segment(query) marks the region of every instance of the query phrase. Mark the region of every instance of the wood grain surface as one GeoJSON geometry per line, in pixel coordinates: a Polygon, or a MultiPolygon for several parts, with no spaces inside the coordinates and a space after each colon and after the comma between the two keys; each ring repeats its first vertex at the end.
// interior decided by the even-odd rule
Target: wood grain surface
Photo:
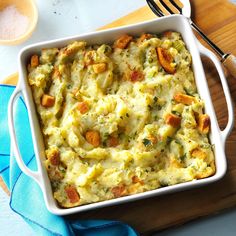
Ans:
{"type": "MultiPolygon", "coordinates": [[[[175,225],[181,224],[200,217],[219,212],[220,210],[236,206],[236,130],[234,125],[233,131],[227,141],[226,146],[226,152],[228,165],[228,169],[224,178],[218,182],[207,186],[195,189],[147,199],[134,202],[73,215],[67,218],[86,219],[112,219],[124,221],[137,229],[142,234],[148,235],[156,231],[175,225]]],[[[232,53],[236,56],[236,45],[235,41],[236,33],[236,6],[225,0],[206,1],[202,0],[192,0],[193,19],[203,30],[223,51],[232,53]]],[[[212,98],[217,115],[219,126],[223,129],[227,123],[227,110],[223,92],[221,88],[221,84],[216,71],[211,62],[206,58],[202,58],[212,98]]],[[[139,22],[151,19],[155,17],[148,7],[144,7],[102,28],[112,27],[139,22]]],[[[228,82],[234,104],[236,101],[236,79],[229,76],[226,72],[228,82]]],[[[206,46],[204,42],[200,41],[206,46]]]]}

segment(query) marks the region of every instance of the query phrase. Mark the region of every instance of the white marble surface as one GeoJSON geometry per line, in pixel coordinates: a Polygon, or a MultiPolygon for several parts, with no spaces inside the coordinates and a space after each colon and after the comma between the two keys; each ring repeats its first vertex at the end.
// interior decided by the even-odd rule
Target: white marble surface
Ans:
{"type": "MultiPolygon", "coordinates": [[[[7,76],[17,71],[17,55],[20,49],[26,45],[39,41],[53,39],[82,33],[94,30],[146,4],[146,0],[45,0],[36,0],[39,12],[39,21],[36,30],[28,41],[19,46],[0,46],[0,81],[7,76]]],[[[170,229],[166,231],[156,234],[161,236],[168,235],[175,235],[179,236],[186,235],[202,235],[206,236],[214,235],[218,236],[223,235],[232,236],[236,234],[236,210],[232,208],[232,210],[214,217],[206,218],[174,229],[170,229]]],[[[0,187],[0,226],[1,230],[0,235],[5,235],[30,236],[35,234],[27,224],[17,215],[10,210],[8,205],[9,199],[0,187]]]]}

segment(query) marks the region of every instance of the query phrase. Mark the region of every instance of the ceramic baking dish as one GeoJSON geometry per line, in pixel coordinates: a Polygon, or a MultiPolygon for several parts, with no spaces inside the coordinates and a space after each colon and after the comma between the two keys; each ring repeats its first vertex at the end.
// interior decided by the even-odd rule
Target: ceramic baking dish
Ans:
{"type": "Polygon", "coordinates": [[[173,192],[178,191],[211,183],[218,180],[223,177],[226,171],[225,141],[233,126],[233,107],[229,91],[225,77],[220,64],[215,55],[200,44],[196,39],[187,20],[183,16],[177,15],[164,17],[151,21],[133,25],[97,32],[61,39],[35,44],[27,47],[22,50],[19,55],[19,82],[10,100],[8,113],[9,117],[9,127],[13,150],[18,164],[21,169],[24,173],[32,178],[38,183],[42,190],[46,205],[49,211],[58,215],[64,215],[126,202],[173,192]],[[211,119],[211,126],[210,141],[215,147],[215,155],[216,171],[215,175],[207,178],[166,187],[146,192],[105,201],[80,206],[68,209],[64,209],[59,207],[53,197],[51,186],[46,169],[43,163],[45,159],[43,140],[30,87],[27,80],[27,64],[31,55],[39,53],[42,48],[62,47],[70,43],[75,40],[84,40],[91,44],[111,43],[120,36],[126,33],[138,36],[144,32],[153,33],[160,33],[167,30],[171,30],[180,32],[187,47],[191,54],[193,59],[192,65],[199,94],[205,102],[205,110],[211,119]],[[13,113],[14,103],[20,95],[24,98],[29,114],[29,119],[31,128],[35,154],[38,170],[34,171],[30,170],[24,163],[21,157],[17,142],[14,128],[13,113]],[[228,124],[222,132],[219,128],[211,99],[200,56],[200,54],[207,56],[214,64],[219,74],[226,100],[228,109],[228,124]]]}

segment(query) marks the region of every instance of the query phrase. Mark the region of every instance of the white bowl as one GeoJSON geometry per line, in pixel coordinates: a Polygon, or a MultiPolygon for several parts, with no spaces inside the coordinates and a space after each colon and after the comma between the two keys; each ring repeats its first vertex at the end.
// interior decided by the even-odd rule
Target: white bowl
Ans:
{"type": "Polygon", "coordinates": [[[27,47],[22,50],[19,55],[19,82],[10,100],[8,113],[9,117],[9,129],[15,156],[19,166],[24,173],[32,178],[38,183],[42,190],[47,208],[51,212],[58,215],[64,215],[121,203],[178,191],[211,183],[216,181],[223,177],[226,171],[225,142],[233,126],[233,107],[227,83],[220,64],[215,55],[201,45],[196,39],[187,20],[183,16],[177,15],[164,17],[151,21],[133,25],[97,32],[35,44],[27,47]],[[75,40],[84,40],[91,44],[111,43],[120,36],[124,34],[139,35],[145,32],[152,33],[159,33],[169,30],[180,32],[193,59],[192,66],[198,91],[201,97],[205,102],[205,110],[211,119],[211,130],[210,139],[211,143],[215,145],[215,155],[216,171],[215,175],[207,178],[179,184],[137,194],[76,207],[68,209],[64,209],[59,207],[53,197],[51,186],[47,173],[43,163],[45,159],[44,144],[30,87],[27,80],[27,63],[31,55],[38,53],[44,48],[62,47],[70,43],[75,40]],[[13,122],[13,108],[15,100],[22,94],[28,109],[30,125],[31,126],[34,149],[38,167],[38,171],[34,172],[28,169],[21,158],[16,139],[13,122]],[[225,95],[228,108],[228,123],[224,131],[220,131],[211,99],[202,64],[200,57],[200,53],[205,55],[211,59],[215,65],[219,73],[225,95]]]}

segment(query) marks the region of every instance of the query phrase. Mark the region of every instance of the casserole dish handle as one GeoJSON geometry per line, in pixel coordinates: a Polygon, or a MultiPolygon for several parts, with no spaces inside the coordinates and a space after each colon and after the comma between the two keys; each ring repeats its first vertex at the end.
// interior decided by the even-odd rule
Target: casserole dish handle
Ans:
{"type": "Polygon", "coordinates": [[[229,88],[224,74],[223,70],[219,61],[215,55],[215,54],[206,48],[197,40],[197,43],[201,54],[209,58],[214,64],[216,68],[220,78],[222,86],[226,101],[227,105],[228,113],[228,122],[224,130],[222,131],[221,132],[221,137],[223,142],[225,143],[226,139],[230,133],[233,127],[234,121],[234,110],[232,101],[229,88]]]}
{"type": "Polygon", "coordinates": [[[19,167],[22,171],[24,173],[35,180],[41,187],[41,182],[40,180],[41,178],[38,172],[39,171],[33,171],[28,168],[25,164],[21,156],[17,142],[17,141],[14,124],[14,117],[13,115],[14,105],[16,101],[20,96],[22,93],[21,88],[18,86],[17,86],[10,98],[8,106],[8,116],[9,132],[11,140],[11,144],[13,148],[13,152],[15,156],[15,158],[19,167]]]}

